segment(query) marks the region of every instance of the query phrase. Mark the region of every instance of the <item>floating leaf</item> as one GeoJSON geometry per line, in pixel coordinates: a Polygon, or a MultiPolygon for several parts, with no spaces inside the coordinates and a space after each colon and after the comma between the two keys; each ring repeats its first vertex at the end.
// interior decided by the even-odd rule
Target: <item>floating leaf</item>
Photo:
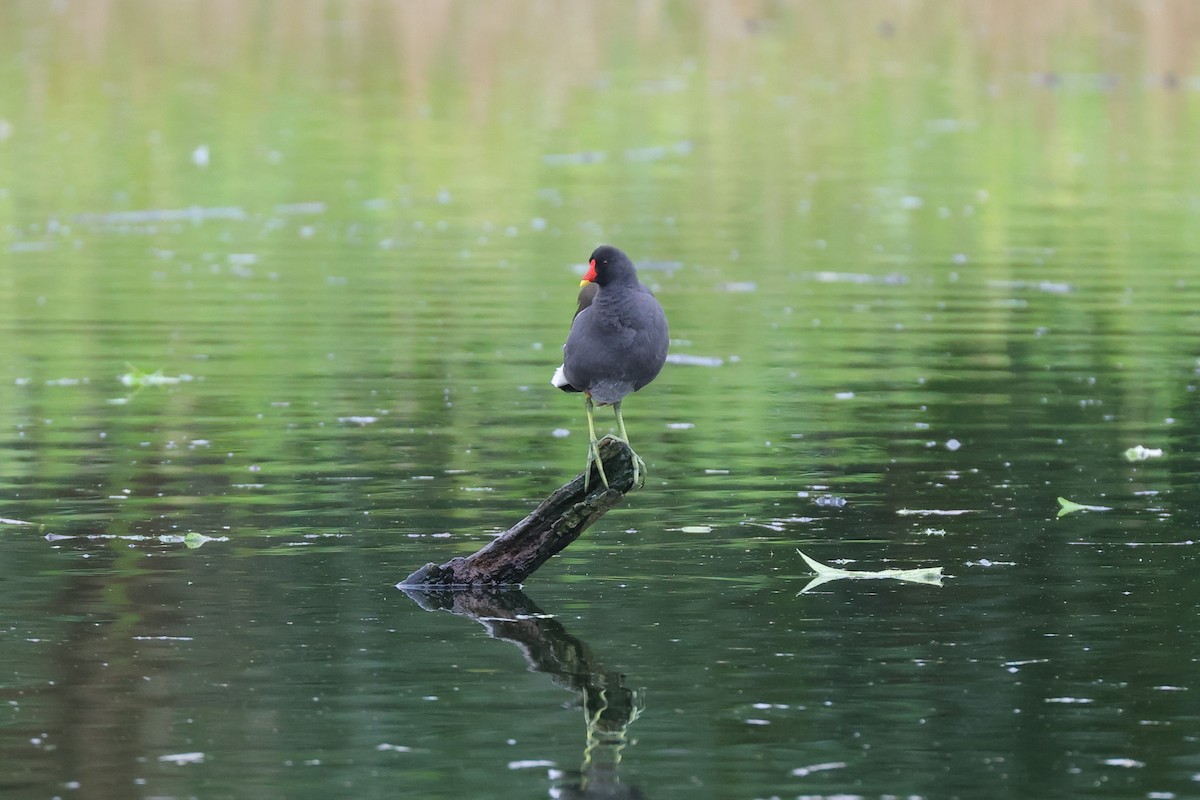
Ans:
{"type": "MultiPolygon", "coordinates": [[[[182,543],[189,549],[196,549],[210,542],[228,542],[230,537],[224,536],[211,537],[197,532],[190,532],[181,537],[182,543]]],[[[167,544],[167,539],[164,535],[160,540],[167,544]]]]}
{"type": "Polygon", "coordinates": [[[1139,444],[1124,451],[1124,456],[1128,461],[1133,462],[1144,461],[1153,458],[1158,458],[1163,456],[1163,450],[1158,448],[1148,448],[1139,444]]]}
{"type": "Polygon", "coordinates": [[[145,535],[137,534],[112,534],[96,533],[79,536],[47,533],[44,538],[48,541],[55,542],[63,540],[80,538],[95,541],[103,541],[116,540],[134,542],[157,542],[164,545],[175,545],[182,544],[189,549],[196,549],[210,542],[227,542],[231,539],[226,536],[211,537],[195,532],[190,532],[184,535],[176,534],[145,535]]]}
{"type": "Polygon", "coordinates": [[[181,753],[162,755],[158,757],[158,761],[183,765],[188,764],[203,763],[206,755],[202,752],[189,752],[187,753],[181,753]]]}
{"type": "Polygon", "coordinates": [[[183,537],[183,544],[189,549],[194,549],[198,548],[207,542],[211,540],[210,537],[194,532],[190,532],[183,537]]]}
{"type": "Polygon", "coordinates": [[[120,382],[127,387],[135,387],[172,385],[193,380],[191,375],[186,374],[178,376],[165,376],[161,370],[151,373],[141,370],[131,364],[127,363],[128,372],[118,377],[120,382]]]}
{"type": "Polygon", "coordinates": [[[830,566],[817,561],[797,549],[797,551],[816,575],[799,593],[805,593],[827,582],[843,579],[859,580],[868,579],[891,579],[937,586],[942,586],[942,567],[936,567],[909,569],[889,569],[873,571],[848,570],[830,566]]]}
{"type": "Polygon", "coordinates": [[[1108,507],[1093,505],[1080,504],[1062,497],[1057,497],[1060,507],[1057,516],[1061,517],[1067,514],[1079,511],[1108,511],[1113,509],[1108,507]]]}
{"type": "Polygon", "coordinates": [[[897,515],[906,516],[918,515],[929,516],[955,516],[972,513],[972,509],[910,509],[904,508],[896,511],[897,515]]]}

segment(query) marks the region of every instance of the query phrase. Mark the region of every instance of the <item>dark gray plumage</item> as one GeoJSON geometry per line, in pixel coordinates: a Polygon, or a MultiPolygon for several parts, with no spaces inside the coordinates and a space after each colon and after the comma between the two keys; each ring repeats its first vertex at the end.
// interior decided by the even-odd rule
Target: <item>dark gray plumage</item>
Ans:
{"type": "MultiPolygon", "coordinates": [[[[659,374],[665,361],[669,343],[668,325],[662,307],[649,290],[638,280],[635,267],[625,253],[612,246],[601,246],[592,253],[579,297],[579,304],[564,349],[564,363],[555,372],[551,384],[565,391],[584,393],[589,426],[588,474],[592,462],[597,463],[603,482],[608,483],[599,460],[593,418],[593,404],[613,405],[620,437],[628,443],[621,412],[623,398],[647,385],[659,374]]],[[[635,482],[645,463],[635,454],[635,482]]]]}

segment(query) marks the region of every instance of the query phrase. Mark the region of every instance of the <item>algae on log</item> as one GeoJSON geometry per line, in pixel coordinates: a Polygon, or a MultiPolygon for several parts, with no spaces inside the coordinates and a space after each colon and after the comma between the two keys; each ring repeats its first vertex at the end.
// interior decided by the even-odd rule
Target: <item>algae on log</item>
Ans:
{"type": "Polygon", "coordinates": [[[399,588],[512,586],[519,584],[550,558],[567,546],[634,488],[633,452],[625,442],[613,437],[606,437],[599,442],[600,457],[610,484],[606,488],[594,466],[589,465],[591,473],[588,489],[584,488],[585,474],[581,473],[548,497],[529,515],[472,555],[453,559],[441,565],[430,563],[415,571],[399,584],[399,588]]]}

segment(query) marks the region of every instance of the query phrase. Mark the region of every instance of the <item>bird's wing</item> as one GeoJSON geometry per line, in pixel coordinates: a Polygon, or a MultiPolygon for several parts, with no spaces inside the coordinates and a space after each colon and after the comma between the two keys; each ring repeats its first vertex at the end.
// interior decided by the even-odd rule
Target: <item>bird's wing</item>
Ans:
{"type": "Polygon", "coordinates": [[[582,287],[579,293],[577,301],[578,302],[577,309],[574,316],[578,318],[578,315],[592,304],[599,289],[598,284],[590,282],[582,287]]]}

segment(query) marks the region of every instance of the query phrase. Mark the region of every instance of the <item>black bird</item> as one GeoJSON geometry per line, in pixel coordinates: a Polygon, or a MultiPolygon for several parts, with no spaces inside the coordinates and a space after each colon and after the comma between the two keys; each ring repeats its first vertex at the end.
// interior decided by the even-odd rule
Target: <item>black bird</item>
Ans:
{"type": "MultiPolygon", "coordinates": [[[[593,416],[593,405],[613,405],[620,439],[629,444],[621,411],[621,402],[625,396],[644,387],[658,375],[665,361],[669,343],[668,326],[664,310],[649,290],[639,282],[634,265],[622,250],[606,245],[597,248],[590,257],[589,268],[582,281],[577,310],[563,350],[564,362],[554,373],[552,385],[569,392],[584,392],[589,434],[588,458],[585,473],[585,490],[590,476],[591,464],[595,463],[606,488],[608,483],[599,454],[593,416]]],[[[645,468],[644,461],[634,452],[634,485],[645,468]]]]}

